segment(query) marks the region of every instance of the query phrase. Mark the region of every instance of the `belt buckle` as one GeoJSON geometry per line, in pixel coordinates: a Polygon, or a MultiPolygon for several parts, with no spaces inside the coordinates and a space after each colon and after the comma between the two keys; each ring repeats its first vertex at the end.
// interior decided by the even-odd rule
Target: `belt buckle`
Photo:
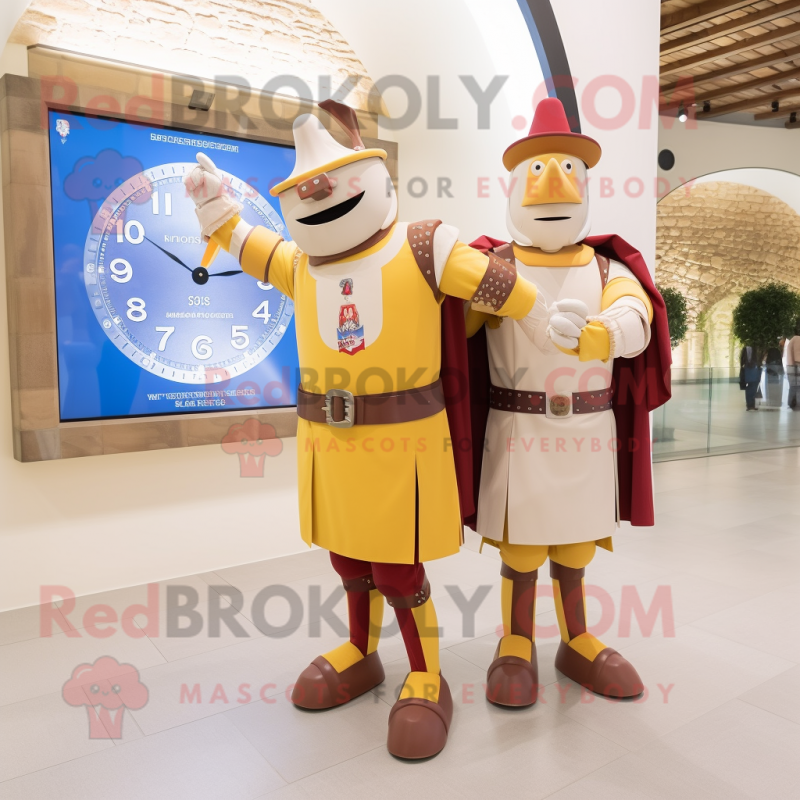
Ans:
{"type": "Polygon", "coordinates": [[[547,395],[546,406],[546,417],[551,418],[560,419],[572,416],[573,412],[573,404],[571,395],[563,394],[555,394],[553,395],[547,395]]]}
{"type": "Polygon", "coordinates": [[[353,394],[347,390],[335,389],[331,389],[325,395],[325,401],[324,406],[326,422],[329,426],[337,428],[348,428],[354,426],[354,413],[355,399],[353,394]],[[333,411],[333,400],[336,396],[344,399],[344,419],[339,421],[334,420],[332,415],[333,411]]]}

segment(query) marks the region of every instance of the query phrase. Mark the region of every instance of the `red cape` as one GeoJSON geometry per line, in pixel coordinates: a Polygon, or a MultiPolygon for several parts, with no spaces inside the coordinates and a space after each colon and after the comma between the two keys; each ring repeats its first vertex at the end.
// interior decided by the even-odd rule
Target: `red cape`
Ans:
{"type": "Polygon", "coordinates": [[[476,517],[477,485],[473,476],[472,437],[469,384],[469,369],[463,300],[447,296],[442,303],[441,332],[441,373],[449,428],[454,457],[462,521],[476,517]]]}
{"type": "MultiPolygon", "coordinates": [[[[628,267],[648,294],[653,306],[650,343],[644,352],[632,358],[617,358],[614,363],[612,385],[614,392],[612,403],[616,424],[619,447],[617,458],[620,518],[636,526],[652,526],[654,522],[651,447],[650,412],[667,402],[671,396],[671,346],[665,304],[640,253],[618,235],[602,235],[587,238],[584,243],[599,253],[628,267]]],[[[475,514],[467,517],[466,524],[475,530],[486,424],[489,409],[488,400],[490,380],[485,328],[469,340],[470,400],[473,449],[473,480],[475,514]]],[[[470,246],[485,252],[506,243],[483,235],[470,246]]]]}

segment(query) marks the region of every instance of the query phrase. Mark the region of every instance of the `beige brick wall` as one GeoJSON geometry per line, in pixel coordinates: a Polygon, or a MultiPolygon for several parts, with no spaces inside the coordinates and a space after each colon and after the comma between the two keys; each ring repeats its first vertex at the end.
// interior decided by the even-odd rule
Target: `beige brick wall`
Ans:
{"type": "Polygon", "coordinates": [[[740,294],[769,280],[780,280],[800,290],[800,216],[784,202],[764,191],[740,184],[724,182],[710,182],[695,186],[688,195],[682,188],[663,199],[658,206],[656,280],[684,292],[692,320],[728,295],[740,294]]]}
{"type": "Polygon", "coordinates": [[[316,96],[319,76],[330,76],[334,89],[351,76],[362,76],[357,87],[345,100],[354,107],[365,110],[372,84],[363,65],[341,35],[309,0],[121,0],[33,0],[13,32],[10,41],[14,43],[48,45],[99,57],[124,61],[144,66],[208,78],[220,75],[238,75],[246,78],[253,88],[262,88],[269,78],[283,74],[297,75],[309,85],[316,96]]]}
{"type": "MultiPolygon", "coordinates": [[[[722,368],[736,362],[730,330],[733,309],[741,293],[771,280],[779,280],[800,291],[800,216],[787,204],[765,191],[741,184],[726,182],[709,182],[694,186],[688,194],[681,188],[664,198],[658,205],[656,279],[660,285],[672,287],[682,292],[687,301],[691,327],[705,332],[703,365],[722,368]]],[[[701,366],[697,357],[686,356],[689,366],[701,366]]]]}

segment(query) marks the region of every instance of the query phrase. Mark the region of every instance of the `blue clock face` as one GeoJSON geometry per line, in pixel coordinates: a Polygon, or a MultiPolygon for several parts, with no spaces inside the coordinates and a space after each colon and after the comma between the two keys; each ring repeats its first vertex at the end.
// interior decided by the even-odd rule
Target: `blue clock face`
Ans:
{"type": "MultiPolygon", "coordinates": [[[[223,251],[205,271],[199,267],[207,245],[201,239],[194,203],[187,193],[182,180],[197,164],[183,162],[164,164],[143,171],[113,190],[97,213],[85,242],[83,276],[88,299],[99,325],[118,350],[145,371],[171,381],[190,384],[208,384],[240,376],[263,361],[280,342],[293,315],[293,303],[273,287],[244,274],[235,260],[223,251]]],[[[228,191],[244,206],[241,217],[252,225],[263,225],[283,235],[284,224],[269,203],[250,185],[221,170],[228,191]]]]}

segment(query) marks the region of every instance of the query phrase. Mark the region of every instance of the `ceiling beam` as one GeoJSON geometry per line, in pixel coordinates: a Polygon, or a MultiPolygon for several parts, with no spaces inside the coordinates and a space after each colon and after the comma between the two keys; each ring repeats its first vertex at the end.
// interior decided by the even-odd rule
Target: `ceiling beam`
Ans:
{"type": "Polygon", "coordinates": [[[764,120],[781,118],[790,116],[794,112],[800,112],[800,105],[787,105],[782,107],[776,112],[763,112],[754,115],[754,119],[758,121],[764,120]]]}
{"type": "Polygon", "coordinates": [[[750,13],[735,19],[730,19],[697,32],[664,42],[660,47],[660,54],[665,55],[683,50],[751,28],[800,11],[800,0],[787,0],[776,5],[750,13]]]}
{"type": "Polygon", "coordinates": [[[678,10],[661,18],[661,33],[664,35],[678,31],[745,7],[751,5],[756,0],[707,0],[709,1],[687,8],[678,10]]]}
{"type": "Polygon", "coordinates": [[[758,69],[770,67],[780,63],[787,62],[800,57],[800,45],[779,52],[703,74],[693,77],[692,84],[688,87],[683,83],[674,82],[661,88],[662,94],[666,96],[676,93],[675,96],[679,98],[684,97],[693,98],[698,87],[713,82],[752,72],[758,69]]]}
{"type": "Polygon", "coordinates": [[[746,110],[764,105],[768,105],[775,101],[800,96],[800,83],[798,86],[793,88],[767,94],[761,94],[757,96],[723,106],[713,107],[709,112],[697,111],[696,116],[697,119],[708,119],[714,117],[746,110]]]}
{"type": "Polygon", "coordinates": [[[716,60],[749,51],[762,46],[769,45],[781,40],[800,35],[800,22],[791,25],[778,28],[761,35],[750,37],[723,47],[719,47],[667,64],[662,65],[660,72],[661,77],[668,77],[674,75],[678,75],[691,68],[697,67],[716,60]]]}
{"type": "MultiPolygon", "coordinates": [[[[700,108],[706,102],[710,102],[717,99],[775,84],[779,84],[785,81],[800,78],[800,68],[774,73],[768,76],[716,89],[707,93],[686,96],[682,98],[686,102],[696,103],[700,108]]],[[[676,97],[672,97],[670,101],[670,106],[674,105],[676,97]]]]}

